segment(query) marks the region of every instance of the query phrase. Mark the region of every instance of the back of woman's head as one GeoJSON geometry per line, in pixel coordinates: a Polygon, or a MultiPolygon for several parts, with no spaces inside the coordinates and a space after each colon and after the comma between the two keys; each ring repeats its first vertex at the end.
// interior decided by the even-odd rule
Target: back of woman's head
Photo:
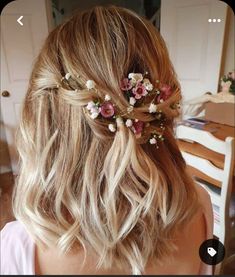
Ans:
{"type": "Polygon", "coordinates": [[[185,172],[185,163],[176,144],[173,133],[173,119],[178,113],[174,105],[180,98],[180,89],[163,40],[158,32],[151,23],[131,11],[111,6],[112,7],[99,7],[77,14],[51,32],[35,64],[26,96],[24,102],[17,142],[21,160],[21,168],[15,191],[14,210],[17,219],[23,222],[36,240],[48,246],[55,245],[65,251],[79,245],[93,249],[100,257],[99,266],[131,266],[133,274],[143,271],[147,261],[152,257],[160,260],[171,252],[172,245],[169,241],[180,227],[187,223],[197,209],[197,199],[192,181],[185,172]],[[146,74],[152,86],[160,88],[161,84],[167,85],[171,92],[169,99],[163,99],[153,105],[154,111],[148,112],[152,97],[134,98],[136,105],[132,104],[132,110],[127,110],[130,105],[125,93],[120,87],[122,80],[131,81],[125,78],[132,72],[146,74]],[[96,99],[104,99],[108,96],[109,101],[119,116],[113,117],[114,123],[110,125],[110,119],[97,115],[92,118],[87,108],[88,103],[97,104],[96,99]],[[156,144],[155,136],[150,144],[151,132],[144,132],[145,128],[153,130],[164,129],[163,138],[156,144]],[[142,122],[143,132],[140,136],[123,122],[130,118],[129,123],[142,122]],[[91,80],[90,87],[86,87],[87,80],[91,80]],[[163,117],[163,121],[158,120],[163,117]]]}

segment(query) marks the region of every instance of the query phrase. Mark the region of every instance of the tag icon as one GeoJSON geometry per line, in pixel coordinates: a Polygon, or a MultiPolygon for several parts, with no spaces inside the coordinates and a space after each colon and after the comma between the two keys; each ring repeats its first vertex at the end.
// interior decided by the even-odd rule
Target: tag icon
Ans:
{"type": "Polygon", "coordinates": [[[214,265],[218,264],[224,259],[225,255],[225,248],[221,242],[217,239],[208,239],[210,240],[205,240],[201,245],[199,249],[199,255],[203,263],[210,265],[214,265]]]}
{"type": "Polygon", "coordinates": [[[212,247],[208,247],[207,249],[207,253],[212,257],[216,255],[217,253],[217,251],[212,247]]]}

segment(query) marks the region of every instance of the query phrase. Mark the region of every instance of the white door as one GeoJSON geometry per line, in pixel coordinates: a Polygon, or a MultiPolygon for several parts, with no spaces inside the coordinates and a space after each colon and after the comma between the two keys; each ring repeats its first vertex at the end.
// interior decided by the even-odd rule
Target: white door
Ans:
{"type": "Polygon", "coordinates": [[[218,0],[163,0],[161,3],[161,18],[160,31],[166,42],[172,62],[174,66],[182,88],[183,100],[187,100],[198,97],[206,92],[217,93],[218,89],[218,85],[224,37],[226,15],[227,9],[227,4],[218,0]],[[209,22],[209,19],[217,19],[215,22],[209,22]],[[217,21],[220,18],[220,22],[217,21]]]}
{"type": "Polygon", "coordinates": [[[6,137],[9,149],[13,173],[17,175],[18,169],[18,156],[15,145],[15,133],[18,123],[21,104],[27,89],[28,83],[33,62],[39,51],[43,42],[47,36],[49,31],[47,15],[46,11],[49,6],[47,0],[18,0],[10,3],[6,6],[4,8],[1,15],[1,96],[1,110],[6,133],[6,137]],[[20,22],[24,25],[19,24],[17,20],[20,16],[23,16],[20,22]]]}

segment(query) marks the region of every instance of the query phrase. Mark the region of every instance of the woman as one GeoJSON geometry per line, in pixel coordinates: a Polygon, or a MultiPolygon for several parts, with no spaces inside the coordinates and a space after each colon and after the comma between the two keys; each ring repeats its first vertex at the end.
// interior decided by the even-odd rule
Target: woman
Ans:
{"type": "Polygon", "coordinates": [[[17,221],[7,224],[1,233],[2,245],[2,273],[29,274],[211,274],[211,267],[204,264],[199,259],[198,250],[203,241],[212,237],[212,215],[209,197],[204,190],[197,187],[187,173],[185,163],[177,146],[173,131],[173,120],[179,114],[180,88],[163,39],[151,23],[128,9],[112,7],[99,7],[77,14],[51,32],[35,64],[26,96],[24,102],[20,127],[17,138],[18,149],[21,157],[21,167],[14,195],[14,211],[17,221]]]}

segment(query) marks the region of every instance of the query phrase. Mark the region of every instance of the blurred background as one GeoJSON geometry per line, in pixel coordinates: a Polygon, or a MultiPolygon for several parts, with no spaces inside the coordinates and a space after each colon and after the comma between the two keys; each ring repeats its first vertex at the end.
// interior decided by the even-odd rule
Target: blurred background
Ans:
{"type": "Polygon", "coordinates": [[[160,12],[161,0],[149,0],[145,1],[141,0],[130,1],[126,0],[90,0],[86,1],[72,0],[68,1],[64,0],[51,0],[52,9],[52,13],[55,25],[62,23],[65,19],[71,16],[77,10],[83,10],[88,9],[94,6],[100,5],[102,6],[109,5],[113,5],[125,7],[132,10],[141,15],[146,17],[154,23],[156,27],[160,30],[160,12]]]}

